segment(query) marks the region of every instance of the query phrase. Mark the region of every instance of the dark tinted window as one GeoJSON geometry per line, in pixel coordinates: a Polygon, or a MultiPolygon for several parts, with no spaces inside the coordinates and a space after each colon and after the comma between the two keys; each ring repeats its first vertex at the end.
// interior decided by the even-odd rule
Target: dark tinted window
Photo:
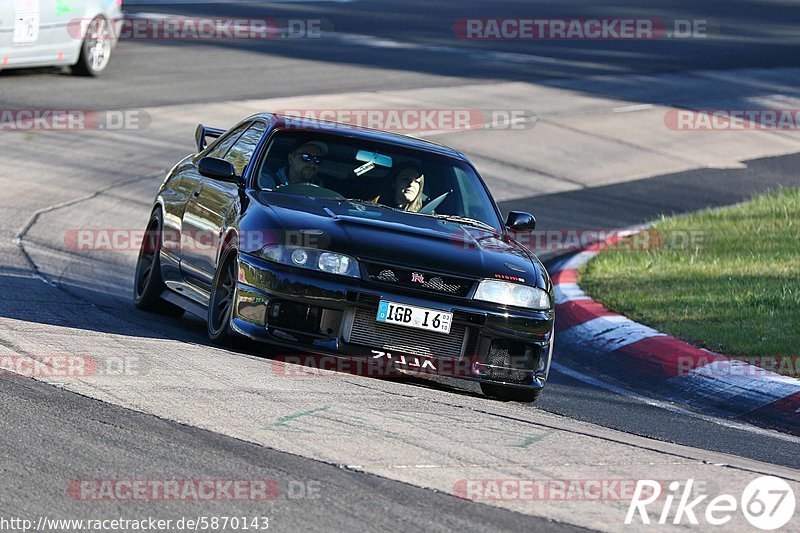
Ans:
{"type": "Polygon", "coordinates": [[[251,123],[247,123],[240,126],[226,136],[222,138],[205,153],[205,157],[223,158],[230,148],[232,144],[236,141],[241,134],[251,123]]]}
{"type": "Polygon", "coordinates": [[[265,124],[261,122],[256,122],[236,141],[225,157],[226,160],[230,161],[233,165],[237,175],[242,175],[245,168],[249,162],[258,143],[263,135],[266,128],[265,124]]]}

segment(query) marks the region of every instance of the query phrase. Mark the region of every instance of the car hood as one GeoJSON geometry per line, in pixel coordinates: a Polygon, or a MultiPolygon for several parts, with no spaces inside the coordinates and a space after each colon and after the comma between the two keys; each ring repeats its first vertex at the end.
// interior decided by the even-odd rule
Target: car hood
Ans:
{"type": "Polygon", "coordinates": [[[312,199],[301,196],[277,193],[257,192],[253,196],[258,208],[249,210],[249,217],[257,210],[259,220],[249,220],[248,225],[281,230],[285,237],[284,243],[297,244],[303,243],[354,256],[361,261],[391,265],[463,277],[507,279],[547,289],[546,275],[539,261],[523,246],[501,233],[425,216],[335,199],[312,199]]]}

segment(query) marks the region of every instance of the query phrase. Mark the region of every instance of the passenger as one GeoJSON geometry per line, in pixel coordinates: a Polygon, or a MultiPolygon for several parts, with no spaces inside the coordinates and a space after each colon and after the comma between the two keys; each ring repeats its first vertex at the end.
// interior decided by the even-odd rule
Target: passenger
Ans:
{"type": "Polygon", "coordinates": [[[318,175],[318,169],[328,151],[327,143],[319,141],[309,141],[300,144],[288,154],[288,165],[281,167],[276,174],[277,186],[302,183],[310,183],[319,186],[324,185],[318,175]]]}
{"type": "Polygon", "coordinates": [[[418,212],[423,206],[424,201],[426,197],[423,192],[424,186],[424,176],[418,167],[412,164],[408,164],[400,168],[395,177],[392,190],[376,198],[376,202],[410,212],[418,212]]]}

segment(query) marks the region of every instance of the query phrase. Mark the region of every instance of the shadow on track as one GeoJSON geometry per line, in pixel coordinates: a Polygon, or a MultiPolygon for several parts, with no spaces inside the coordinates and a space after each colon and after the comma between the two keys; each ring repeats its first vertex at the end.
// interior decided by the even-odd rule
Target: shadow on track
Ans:
{"type": "MultiPolygon", "coordinates": [[[[80,330],[98,333],[148,339],[174,340],[239,354],[302,366],[304,370],[291,370],[287,375],[313,377],[323,375],[331,368],[357,376],[370,377],[377,380],[399,381],[414,386],[470,396],[480,396],[480,394],[455,386],[448,381],[403,374],[386,367],[366,373],[359,372],[359,366],[330,364],[331,358],[324,356],[320,357],[327,363],[323,366],[317,357],[309,354],[244,339],[236,339],[232,346],[223,348],[212,344],[207,337],[205,321],[187,312],[182,319],[170,318],[141,311],[135,308],[132,303],[121,298],[110,300],[107,295],[87,287],[85,283],[74,279],[61,278],[57,286],[29,277],[29,273],[20,269],[18,275],[0,275],[0,284],[5,290],[5,297],[0,303],[0,327],[35,336],[42,326],[58,327],[65,336],[81,336],[80,330]]],[[[40,356],[53,354],[29,353],[21,343],[0,340],[0,344],[18,355],[40,356]]],[[[77,351],[72,345],[68,351],[77,351]]]]}
{"type": "Polygon", "coordinates": [[[746,162],[747,167],[740,169],[699,169],[622,183],[545,195],[524,198],[498,203],[504,213],[514,210],[530,211],[537,217],[537,228],[545,229],[600,228],[616,229],[649,222],[663,215],[668,216],[739,203],[757,194],[779,187],[800,187],[800,176],[795,170],[800,164],[800,154],[759,159],[746,162]]]}
{"type": "MultiPolygon", "coordinates": [[[[548,0],[536,3],[536,13],[532,15],[529,2],[509,1],[487,4],[476,0],[431,3],[423,0],[414,0],[398,3],[387,0],[367,0],[352,4],[320,3],[311,6],[255,2],[232,4],[202,4],[158,7],[158,11],[196,17],[271,19],[281,24],[287,20],[323,20],[323,27],[344,35],[372,35],[378,38],[364,45],[362,39],[280,38],[257,41],[216,40],[201,42],[209,45],[246,50],[301,60],[312,60],[478,79],[535,81],[545,78],[562,78],[606,74],[668,72],[702,69],[773,67],[800,65],[800,40],[794,30],[800,17],[795,7],[753,0],[731,3],[718,0],[700,3],[684,0],[671,3],[668,9],[659,2],[624,0],[612,6],[605,4],[590,5],[585,2],[548,0]],[[671,30],[675,19],[691,21],[702,20],[707,28],[704,38],[619,40],[612,39],[508,40],[467,40],[456,34],[453,25],[463,18],[529,18],[534,16],[538,19],[659,19],[671,30]],[[512,54],[528,55],[530,62],[517,57],[512,54]]],[[[154,11],[152,5],[131,0],[125,3],[127,13],[154,11]]]]}

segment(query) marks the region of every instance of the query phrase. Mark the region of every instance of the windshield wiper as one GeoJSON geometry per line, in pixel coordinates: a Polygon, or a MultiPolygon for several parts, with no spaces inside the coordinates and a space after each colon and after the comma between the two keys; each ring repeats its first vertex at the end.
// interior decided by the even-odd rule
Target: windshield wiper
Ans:
{"type": "Polygon", "coordinates": [[[365,204],[387,209],[393,210],[413,215],[425,216],[449,221],[454,223],[470,225],[493,232],[497,232],[496,228],[482,221],[468,217],[459,215],[437,214],[424,213],[420,212],[406,211],[369,200],[351,198],[340,200],[352,203],[365,204]]]}
{"type": "Polygon", "coordinates": [[[380,204],[371,200],[362,199],[354,198],[345,198],[338,200],[341,201],[352,203],[355,203],[373,205],[382,206],[382,204],[380,204]]]}
{"type": "Polygon", "coordinates": [[[345,199],[341,199],[340,202],[345,202],[349,203],[362,204],[393,210],[398,211],[402,211],[402,210],[380,203],[370,200],[361,199],[355,198],[347,198],[345,199]]]}
{"type": "Polygon", "coordinates": [[[497,232],[496,228],[482,221],[468,217],[458,215],[436,214],[430,214],[434,218],[441,219],[461,224],[471,225],[494,232],[497,232]]]}

